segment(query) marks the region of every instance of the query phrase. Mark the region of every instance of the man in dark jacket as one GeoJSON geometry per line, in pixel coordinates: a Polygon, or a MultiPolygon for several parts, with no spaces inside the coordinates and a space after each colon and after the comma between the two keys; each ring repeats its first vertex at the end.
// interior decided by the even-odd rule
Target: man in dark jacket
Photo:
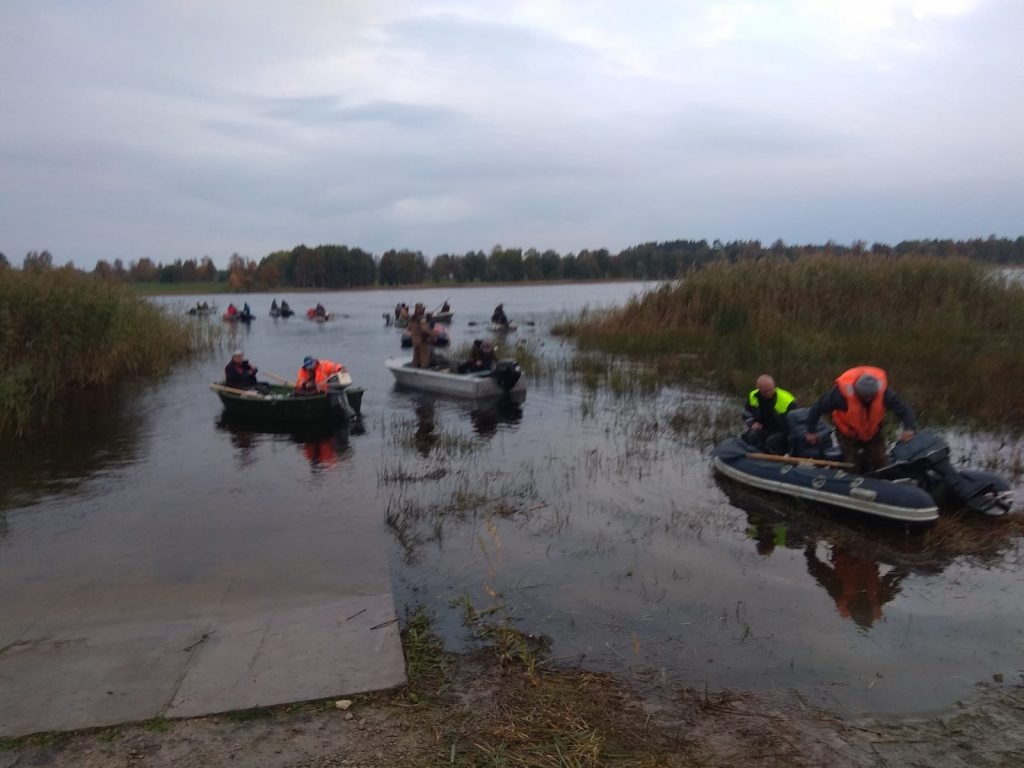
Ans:
{"type": "Polygon", "coordinates": [[[247,389],[256,386],[257,382],[256,377],[257,369],[249,364],[248,360],[243,359],[243,351],[235,350],[230,361],[225,367],[225,385],[240,389],[247,389]]]}
{"type": "Polygon", "coordinates": [[[817,441],[816,426],[820,416],[827,413],[831,416],[845,461],[853,463],[856,472],[865,473],[884,467],[887,463],[886,449],[881,428],[885,414],[890,411],[902,421],[900,440],[907,441],[913,437],[916,426],[915,412],[889,387],[886,371],[870,366],[858,366],[843,373],[836,380],[835,385],[809,408],[807,423],[809,431],[806,436],[807,442],[813,446],[817,441]]]}
{"type": "Polygon", "coordinates": [[[458,365],[457,370],[460,373],[488,371],[494,367],[495,359],[492,345],[488,342],[478,339],[474,341],[469,353],[468,359],[458,365]]]}

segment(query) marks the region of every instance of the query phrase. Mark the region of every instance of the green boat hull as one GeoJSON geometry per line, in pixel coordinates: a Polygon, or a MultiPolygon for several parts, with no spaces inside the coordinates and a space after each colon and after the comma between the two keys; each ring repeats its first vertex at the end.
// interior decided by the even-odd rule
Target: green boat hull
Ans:
{"type": "Polygon", "coordinates": [[[252,391],[244,394],[219,388],[215,389],[227,413],[231,416],[281,425],[323,423],[344,418],[349,414],[344,403],[344,396],[332,393],[311,395],[295,395],[291,386],[271,385],[268,392],[264,385],[259,393],[252,391]]]}

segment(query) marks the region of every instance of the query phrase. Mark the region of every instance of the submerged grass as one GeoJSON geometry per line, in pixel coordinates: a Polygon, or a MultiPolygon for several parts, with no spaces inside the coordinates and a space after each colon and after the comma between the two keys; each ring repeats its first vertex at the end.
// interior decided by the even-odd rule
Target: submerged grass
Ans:
{"type": "MultiPolygon", "coordinates": [[[[855,258],[808,256],[793,260],[769,257],[756,260],[714,264],[632,300],[618,311],[585,313],[556,327],[554,332],[574,336],[584,356],[597,350],[642,363],[643,376],[665,383],[687,382],[730,392],[748,392],[758,374],[768,371],[806,405],[827,389],[838,374],[852,365],[873,364],[888,370],[894,387],[921,413],[923,422],[954,422],[1024,429],[1024,402],[1015,393],[1024,372],[1024,357],[1015,352],[1024,333],[1024,285],[997,278],[987,266],[959,259],[866,256],[855,258]]],[[[614,365],[601,372],[584,359],[576,366],[592,379],[617,387],[614,365]]]]}
{"type": "Polygon", "coordinates": [[[5,269],[0,280],[0,434],[21,434],[59,419],[61,398],[70,391],[98,387],[164,373],[176,362],[212,345],[220,329],[171,315],[158,306],[139,299],[129,287],[66,269],[33,272],[5,269]]]}

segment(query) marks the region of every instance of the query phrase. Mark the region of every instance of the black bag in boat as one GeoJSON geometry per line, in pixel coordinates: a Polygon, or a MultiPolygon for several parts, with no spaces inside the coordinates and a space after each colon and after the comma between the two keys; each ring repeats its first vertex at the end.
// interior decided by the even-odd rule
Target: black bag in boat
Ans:
{"type": "Polygon", "coordinates": [[[832,436],[831,428],[820,417],[816,426],[817,442],[813,445],[808,444],[806,436],[809,431],[807,421],[809,407],[791,409],[786,415],[786,421],[791,455],[806,458],[812,458],[834,460],[840,457],[841,453],[832,436]]]}

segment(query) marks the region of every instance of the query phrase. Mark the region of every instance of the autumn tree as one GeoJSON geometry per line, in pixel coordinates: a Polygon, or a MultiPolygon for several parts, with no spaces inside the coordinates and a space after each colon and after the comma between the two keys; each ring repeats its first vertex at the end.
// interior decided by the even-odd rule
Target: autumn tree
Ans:
{"type": "Polygon", "coordinates": [[[128,273],[129,279],[133,282],[156,282],[159,274],[158,268],[149,257],[143,257],[129,266],[128,273]]]}

